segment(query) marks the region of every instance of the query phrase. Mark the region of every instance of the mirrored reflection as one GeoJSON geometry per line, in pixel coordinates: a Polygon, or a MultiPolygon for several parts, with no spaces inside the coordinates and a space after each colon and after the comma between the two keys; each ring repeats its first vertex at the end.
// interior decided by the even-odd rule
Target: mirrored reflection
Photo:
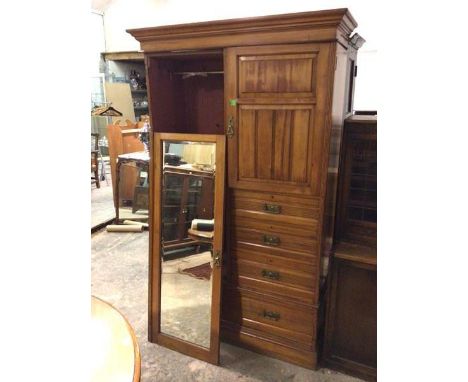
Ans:
{"type": "Polygon", "coordinates": [[[213,257],[214,215],[215,143],[163,141],[163,158],[161,231],[162,235],[161,278],[161,332],[204,347],[209,348],[210,344],[212,282],[213,257]]]}
{"type": "Polygon", "coordinates": [[[128,220],[141,221],[145,222],[148,220],[149,198],[149,181],[148,177],[149,161],[149,157],[147,153],[138,153],[123,154],[119,156],[117,165],[118,173],[117,177],[118,197],[118,221],[128,220]]]}

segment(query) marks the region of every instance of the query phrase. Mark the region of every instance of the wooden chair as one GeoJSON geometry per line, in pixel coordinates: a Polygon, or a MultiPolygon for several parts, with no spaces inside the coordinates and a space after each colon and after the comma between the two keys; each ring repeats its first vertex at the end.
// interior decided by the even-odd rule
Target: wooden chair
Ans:
{"type": "MultiPolygon", "coordinates": [[[[116,121],[113,125],[107,125],[109,148],[109,152],[113,190],[114,200],[114,204],[117,208],[116,193],[116,182],[117,176],[116,172],[117,168],[117,157],[122,154],[143,151],[145,147],[139,138],[140,130],[144,123],[133,123],[127,119],[127,126],[120,126],[120,121],[116,121]]],[[[133,199],[134,187],[135,182],[133,178],[137,176],[136,169],[128,168],[124,177],[128,183],[122,184],[120,196],[129,199],[133,199]],[[133,169],[135,173],[133,174],[133,169]]]]}
{"type": "Polygon", "coordinates": [[[96,183],[96,187],[100,189],[99,172],[99,161],[98,163],[99,149],[98,142],[99,138],[99,134],[95,133],[91,133],[91,172],[95,175],[91,177],[91,181],[92,183],[96,183]]]}

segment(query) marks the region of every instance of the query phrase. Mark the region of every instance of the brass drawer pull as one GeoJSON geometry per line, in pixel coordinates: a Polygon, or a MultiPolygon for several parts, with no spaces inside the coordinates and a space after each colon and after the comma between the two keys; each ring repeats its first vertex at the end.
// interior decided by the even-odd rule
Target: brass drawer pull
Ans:
{"type": "Polygon", "coordinates": [[[263,268],[262,273],[261,271],[263,277],[275,280],[279,280],[280,279],[280,275],[279,272],[272,271],[264,269],[263,268]]]}
{"type": "Polygon", "coordinates": [[[263,210],[268,213],[275,214],[280,214],[281,212],[281,207],[280,205],[270,204],[265,203],[263,206],[263,210]]]}
{"type": "Polygon", "coordinates": [[[264,309],[263,313],[263,317],[271,320],[278,321],[279,321],[280,317],[280,313],[269,311],[265,311],[264,309]]]}
{"type": "Polygon", "coordinates": [[[263,235],[263,240],[264,244],[272,246],[278,246],[280,243],[280,238],[277,236],[267,235],[263,235]]]}

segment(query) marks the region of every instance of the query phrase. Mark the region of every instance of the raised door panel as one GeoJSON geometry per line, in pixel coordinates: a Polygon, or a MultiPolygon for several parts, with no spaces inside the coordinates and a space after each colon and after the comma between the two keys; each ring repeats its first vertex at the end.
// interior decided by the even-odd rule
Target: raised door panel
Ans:
{"type": "Polygon", "coordinates": [[[289,183],[293,185],[306,186],[311,183],[310,161],[313,138],[311,131],[313,126],[313,107],[302,105],[289,105],[281,109],[267,105],[240,105],[239,110],[239,119],[238,140],[239,144],[238,171],[238,179],[248,181],[289,183]]]}
{"type": "Polygon", "coordinates": [[[247,47],[225,49],[225,61],[226,115],[228,128],[229,162],[229,186],[233,188],[262,191],[273,191],[314,196],[320,195],[323,158],[327,155],[325,143],[328,121],[326,117],[329,99],[328,94],[332,77],[329,66],[330,54],[329,44],[303,44],[299,45],[247,47]]]}
{"type": "Polygon", "coordinates": [[[369,381],[376,381],[377,367],[377,273],[376,266],[361,261],[375,259],[375,249],[351,245],[336,253],[332,260],[327,304],[326,322],[323,349],[323,360],[326,366],[369,381]],[[368,256],[373,252],[374,256],[368,256]],[[343,256],[348,259],[339,258],[343,256]]]}
{"type": "Polygon", "coordinates": [[[256,55],[252,56],[248,55],[239,56],[239,94],[241,97],[250,96],[270,96],[281,92],[285,96],[293,97],[302,96],[313,96],[315,89],[316,53],[303,53],[301,54],[256,55]]]}

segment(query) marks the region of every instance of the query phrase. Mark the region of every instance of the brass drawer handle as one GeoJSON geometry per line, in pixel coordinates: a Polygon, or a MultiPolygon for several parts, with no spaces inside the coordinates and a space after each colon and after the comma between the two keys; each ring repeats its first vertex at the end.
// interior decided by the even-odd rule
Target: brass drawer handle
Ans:
{"type": "Polygon", "coordinates": [[[280,243],[280,238],[277,236],[267,235],[263,235],[263,240],[264,244],[272,246],[278,246],[280,243]]]}
{"type": "Polygon", "coordinates": [[[269,311],[265,311],[264,309],[263,313],[263,317],[271,320],[278,321],[279,321],[280,317],[280,313],[269,311]]]}
{"type": "Polygon", "coordinates": [[[275,214],[280,214],[281,212],[281,207],[280,205],[270,204],[265,203],[263,206],[263,210],[268,213],[275,214]]]}
{"type": "Polygon", "coordinates": [[[263,268],[262,273],[261,271],[263,277],[275,280],[279,280],[280,279],[280,275],[279,272],[272,271],[264,269],[263,268]]]}

